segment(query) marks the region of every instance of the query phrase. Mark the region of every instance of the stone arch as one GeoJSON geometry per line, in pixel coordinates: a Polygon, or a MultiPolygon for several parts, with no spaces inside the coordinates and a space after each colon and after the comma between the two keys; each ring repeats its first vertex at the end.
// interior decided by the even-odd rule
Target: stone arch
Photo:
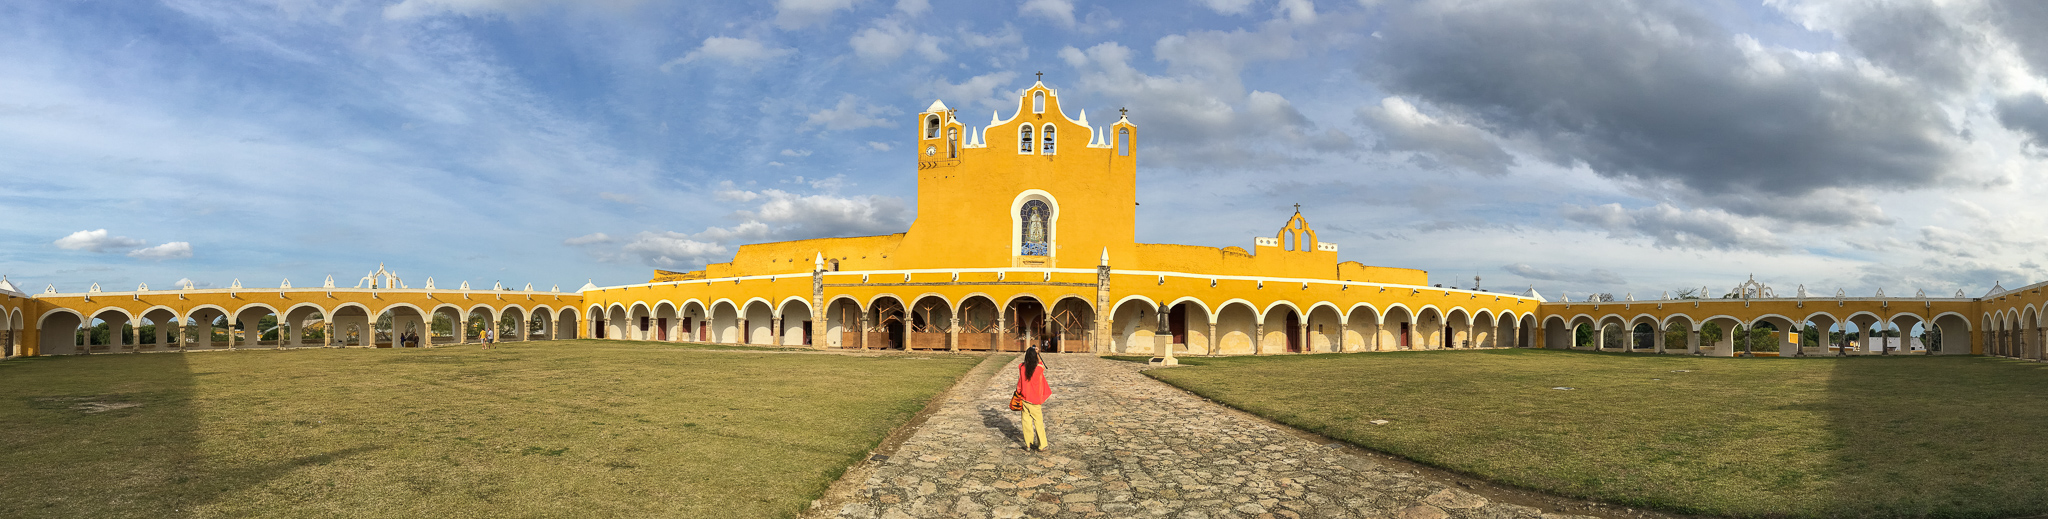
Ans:
{"type": "Polygon", "coordinates": [[[1380,336],[1381,323],[1384,317],[1378,309],[1369,304],[1358,303],[1351,306],[1345,317],[1346,326],[1343,341],[1344,351],[1380,351],[1380,336]]]}
{"type": "Polygon", "coordinates": [[[908,307],[899,296],[892,294],[885,294],[871,298],[867,313],[868,349],[902,349],[906,347],[912,325],[908,307]]]}
{"type": "Polygon", "coordinates": [[[1199,344],[1199,353],[1210,355],[1216,354],[1216,348],[1213,315],[1207,304],[1196,298],[1189,296],[1183,296],[1167,303],[1169,342],[1176,345],[1176,352],[1186,351],[1192,353],[1196,352],[1199,344]]]}
{"type": "Polygon", "coordinates": [[[1471,326],[1473,319],[1470,313],[1461,306],[1453,306],[1445,314],[1444,324],[1442,328],[1443,337],[1440,346],[1446,349],[1462,349],[1472,347],[1471,326]]]}
{"type": "Polygon", "coordinates": [[[1381,351],[1421,349],[1423,347],[1417,340],[1414,311],[1402,304],[1396,303],[1388,306],[1382,319],[1381,344],[1381,351]]]}
{"type": "Polygon", "coordinates": [[[581,327],[578,323],[580,313],[575,307],[564,307],[555,315],[556,322],[553,331],[554,338],[564,340],[578,338],[577,334],[581,327]]]}
{"type": "Polygon", "coordinates": [[[1112,306],[1111,319],[1111,352],[1126,355],[1161,355],[1164,351],[1157,348],[1158,324],[1159,319],[1158,304],[1150,298],[1134,295],[1121,299],[1112,306]]]}
{"type": "Polygon", "coordinates": [[[1233,299],[1219,306],[1216,311],[1217,316],[1215,322],[1218,329],[1218,354],[1236,355],[1257,353],[1255,350],[1259,313],[1250,303],[1240,299],[1233,299]]]}
{"type": "Polygon", "coordinates": [[[776,309],[776,318],[780,324],[776,340],[776,345],[792,345],[813,346],[812,331],[814,315],[810,299],[792,296],[784,299],[776,309]]]}
{"type": "Polygon", "coordinates": [[[1257,347],[1259,354],[1280,353],[1303,353],[1306,347],[1304,335],[1306,317],[1294,303],[1283,299],[1270,304],[1260,313],[1260,335],[1257,347]]]}
{"type": "Polygon", "coordinates": [[[1937,340],[1930,347],[1934,354],[1947,355],[1964,355],[1973,354],[1978,346],[1975,342],[1975,330],[1965,315],[1955,312],[1946,312],[1937,315],[1932,321],[1939,333],[1937,340]]]}
{"type": "Polygon", "coordinates": [[[1416,341],[1420,349],[1442,349],[1447,346],[1449,338],[1444,332],[1447,321],[1441,310],[1433,305],[1425,305],[1416,313],[1415,328],[1420,340],[1416,341]]]}
{"type": "Polygon", "coordinates": [[[1215,312],[1221,312],[1222,308],[1234,303],[1243,305],[1248,308],[1252,309],[1254,315],[1259,315],[1258,307],[1249,301],[1241,298],[1231,298],[1215,306],[1215,312]]]}
{"type": "Polygon", "coordinates": [[[605,338],[612,340],[631,340],[629,331],[631,323],[630,315],[626,306],[622,304],[614,302],[606,310],[606,317],[603,321],[602,331],[605,338]]]}
{"type": "Polygon", "coordinates": [[[678,307],[672,302],[666,299],[655,302],[651,315],[653,322],[651,340],[662,341],[676,341],[681,340],[682,330],[682,321],[678,307]]]}
{"type": "Polygon", "coordinates": [[[915,297],[907,307],[907,327],[905,333],[905,349],[949,350],[955,322],[954,304],[941,294],[928,292],[915,297]]]}
{"type": "Polygon", "coordinates": [[[1553,314],[1545,318],[1543,322],[1545,349],[1569,349],[1573,347],[1573,327],[1570,321],[1561,315],[1553,314]]]}
{"type": "Polygon", "coordinates": [[[861,325],[865,311],[860,300],[849,295],[841,294],[827,298],[823,319],[826,329],[826,346],[841,348],[860,348],[864,330],[861,325]]]}
{"type": "Polygon", "coordinates": [[[1498,337],[1497,320],[1491,309],[1483,309],[1473,312],[1469,326],[1470,343],[1472,348],[1494,348],[1498,337]]]}
{"type": "Polygon", "coordinates": [[[1303,322],[1304,330],[1308,340],[1303,344],[1303,351],[1309,353],[1322,352],[1331,353],[1345,351],[1344,338],[1347,316],[1340,312],[1335,305],[1325,301],[1311,304],[1303,322]]]}
{"type": "Polygon", "coordinates": [[[713,343],[728,344],[739,343],[742,337],[742,308],[730,299],[721,298],[714,301],[709,309],[710,335],[706,340],[713,343]]]}
{"type": "Polygon", "coordinates": [[[82,313],[66,308],[57,308],[45,312],[38,318],[36,328],[39,332],[39,353],[46,355],[67,355],[80,353],[78,343],[78,330],[88,321],[82,313]]]}

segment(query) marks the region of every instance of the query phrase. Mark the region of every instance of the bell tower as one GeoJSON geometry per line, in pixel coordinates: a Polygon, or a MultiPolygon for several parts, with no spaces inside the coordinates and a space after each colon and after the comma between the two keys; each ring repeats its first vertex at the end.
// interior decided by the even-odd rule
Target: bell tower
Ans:
{"type": "Polygon", "coordinates": [[[1045,268],[1094,266],[1099,253],[1106,248],[1116,257],[1131,257],[1135,239],[1135,127],[1124,114],[1108,127],[1091,126],[1085,110],[1070,118],[1061,107],[1058,91],[1039,82],[1019,92],[1015,112],[1005,119],[998,110],[984,128],[969,127],[957,117],[957,111],[936,100],[918,116],[916,152],[918,168],[917,219],[900,245],[902,259],[950,266],[1045,268]]]}

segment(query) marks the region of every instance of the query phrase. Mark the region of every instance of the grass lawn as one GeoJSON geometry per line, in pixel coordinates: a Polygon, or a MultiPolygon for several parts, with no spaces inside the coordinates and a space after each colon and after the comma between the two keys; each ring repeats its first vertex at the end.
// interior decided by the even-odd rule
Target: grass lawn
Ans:
{"type": "Polygon", "coordinates": [[[2005,517],[2048,513],[2048,365],[1982,357],[1861,357],[1842,359],[1726,359],[1532,350],[1493,350],[1181,359],[1188,367],[1146,371],[1153,377],[1247,411],[1379,451],[1517,486],[1667,511],[1740,516],[1849,517],[2005,517]]]}
{"type": "Polygon", "coordinates": [[[326,516],[480,517],[579,516],[760,517],[794,516],[864,453],[979,361],[981,357],[937,355],[867,357],[732,351],[673,344],[586,340],[502,344],[486,352],[472,345],[423,350],[344,350],[254,351],[26,358],[0,364],[0,517],[326,516]]]}

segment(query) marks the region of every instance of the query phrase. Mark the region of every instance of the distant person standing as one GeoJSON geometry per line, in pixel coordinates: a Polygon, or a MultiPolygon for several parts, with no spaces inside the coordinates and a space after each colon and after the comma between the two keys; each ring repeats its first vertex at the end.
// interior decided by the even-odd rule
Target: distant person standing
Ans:
{"type": "Polygon", "coordinates": [[[1020,365],[1020,373],[1017,391],[1023,400],[1021,408],[1020,426],[1026,450],[1045,451],[1047,441],[1042,406],[1051,395],[1045,367],[1038,349],[1034,346],[1027,349],[1020,365]]]}
{"type": "Polygon", "coordinates": [[[494,336],[494,330],[493,330],[487,328],[483,330],[481,337],[482,341],[482,349],[486,350],[490,349],[494,336]]]}

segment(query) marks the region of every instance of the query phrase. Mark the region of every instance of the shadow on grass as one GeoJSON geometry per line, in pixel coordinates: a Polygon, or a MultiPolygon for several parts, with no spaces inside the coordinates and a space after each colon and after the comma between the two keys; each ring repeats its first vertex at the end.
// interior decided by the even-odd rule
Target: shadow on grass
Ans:
{"type": "Polygon", "coordinates": [[[321,465],[383,447],[364,446],[268,463],[218,459],[204,453],[205,432],[194,404],[198,379],[210,374],[191,372],[188,354],[120,354],[71,357],[29,357],[0,362],[0,417],[0,467],[5,467],[8,484],[0,485],[0,517],[158,517],[194,515],[194,509],[310,465],[321,465]]]}
{"type": "Polygon", "coordinates": [[[2048,430],[2048,365],[2007,359],[1980,357],[1855,357],[1836,361],[1821,411],[1834,434],[1831,467],[1837,484],[1828,491],[1835,499],[1828,515],[1874,517],[2009,517],[2048,514],[2048,449],[2042,448],[2042,431],[2048,430]]]}

